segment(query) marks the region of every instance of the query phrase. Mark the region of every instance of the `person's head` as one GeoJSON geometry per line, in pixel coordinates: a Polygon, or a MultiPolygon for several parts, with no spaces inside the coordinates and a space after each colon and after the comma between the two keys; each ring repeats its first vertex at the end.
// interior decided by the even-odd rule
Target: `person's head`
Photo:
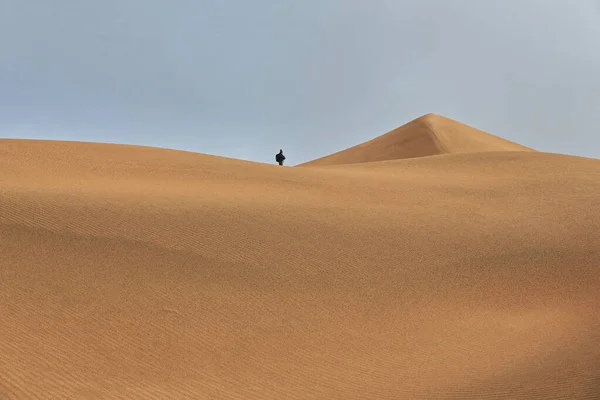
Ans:
{"type": "Polygon", "coordinates": [[[282,154],[283,152],[283,151],[281,148],[279,154],[282,154]]]}

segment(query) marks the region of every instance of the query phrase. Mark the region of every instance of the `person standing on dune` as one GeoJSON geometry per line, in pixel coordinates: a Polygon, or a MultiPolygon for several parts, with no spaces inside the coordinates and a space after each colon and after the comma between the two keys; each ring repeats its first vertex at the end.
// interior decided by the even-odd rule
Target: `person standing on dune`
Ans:
{"type": "Polygon", "coordinates": [[[283,154],[283,150],[280,149],[280,151],[277,155],[276,153],[276,160],[280,166],[282,166],[285,159],[285,156],[283,154]]]}

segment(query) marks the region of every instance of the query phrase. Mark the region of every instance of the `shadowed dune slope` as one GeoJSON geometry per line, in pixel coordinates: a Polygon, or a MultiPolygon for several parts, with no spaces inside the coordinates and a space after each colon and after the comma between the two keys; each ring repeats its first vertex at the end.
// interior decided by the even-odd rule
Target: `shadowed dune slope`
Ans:
{"type": "Polygon", "coordinates": [[[598,399],[600,383],[600,160],[532,152],[467,153],[323,168],[289,168],[156,148],[84,143],[16,140],[0,140],[0,397],[4,399],[375,399],[598,399]]]}
{"type": "Polygon", "coordinates": [[[501,151],[534,151],[534,150],[521,145],[484,132],[448,118],[434,114],[427,114],[374,139],[330,155],[300,165],[303,166],[319,166],[360,163],[430,156],[444,154],[501,151]]]}

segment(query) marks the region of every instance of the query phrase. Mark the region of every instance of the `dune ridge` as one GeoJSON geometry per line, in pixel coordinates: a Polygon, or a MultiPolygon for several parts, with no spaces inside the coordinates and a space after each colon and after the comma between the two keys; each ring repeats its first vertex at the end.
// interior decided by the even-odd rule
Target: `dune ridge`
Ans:
{"type": "Polygon", "coordinates": [[[600,160],[530,151],[469,152],[312,168],[289,168],[194,153],[137,146],[30,140],[0,140],[0,399],[459,399],[596,399],[600,385],[600,208],[600,160]]]}
{"type": "Polygon", "coordinates": [[[532,149],[485,132],[448,118],[431,113],[420,117],[410,122],[371,140],[349,148],[299,165],[300,166],[322,166],[371,162],[431,156],[445,154],[483,152],[508,151],[536,151],[532,149]]]}

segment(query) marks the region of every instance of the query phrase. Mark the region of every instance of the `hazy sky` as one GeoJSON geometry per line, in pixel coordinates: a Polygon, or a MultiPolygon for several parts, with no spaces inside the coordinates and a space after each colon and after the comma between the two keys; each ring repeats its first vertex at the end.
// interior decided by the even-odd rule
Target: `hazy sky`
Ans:
{"type": "Polygon", "coordinates": [[[377,136],[428,112],[438,113],[539,150],[600,158],[600,3],[595,0],[125,0],[0,0],[0,137],[16,137],[130,143],[166,147],[272,163],[275,154],[281,147],[292,165],[346,148],[377,136]]]}

